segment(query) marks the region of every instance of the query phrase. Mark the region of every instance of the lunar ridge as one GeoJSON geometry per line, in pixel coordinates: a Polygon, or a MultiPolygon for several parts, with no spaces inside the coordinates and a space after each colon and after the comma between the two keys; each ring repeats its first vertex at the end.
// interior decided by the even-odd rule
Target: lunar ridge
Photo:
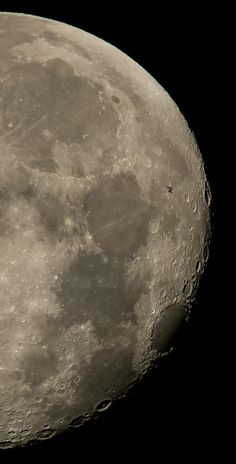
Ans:
{"type": "Polygon", "coordinates": [[[78,427],[95,411],[101,413],[126,392],[130,385],[145,373],[155,359],[169,350],[173,334],[185,319],[194,300],[208,257],[208,247],[211,233],[209,211],[211,196],[200,152],[186,121],[169,95],[144,69],[116,48],[84,31],[52,20],[21,14],[0,13],[0,448],[26,445],[35,440],[45,440],[71,427],[78,427]]]}

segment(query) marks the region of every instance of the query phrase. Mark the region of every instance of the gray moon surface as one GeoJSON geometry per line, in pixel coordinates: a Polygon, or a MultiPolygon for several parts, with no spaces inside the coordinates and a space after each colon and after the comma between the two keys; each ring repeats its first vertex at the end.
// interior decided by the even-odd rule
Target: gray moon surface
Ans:
{"type": "Polygon", "coordinates": [[[56,21],[26,15],[1,13],[0,18],[0,448],[9,447],[46,439],[71,427],[78,427],[96,413],[101,413],[126,392],[150,367],[157,358],[170,350],[172,338],[180,323],[186,319],[192,304],[207,260],[210,235],[210,192],[201,155],[193,135],[179,109],[167,93],[142,67],[116,48],[86,32],[56,21]]]}

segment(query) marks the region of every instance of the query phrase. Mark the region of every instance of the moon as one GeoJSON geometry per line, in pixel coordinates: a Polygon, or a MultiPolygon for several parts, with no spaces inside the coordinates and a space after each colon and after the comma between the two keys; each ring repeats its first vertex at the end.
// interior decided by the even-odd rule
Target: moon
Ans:
{"type": "Polygon", "coordinates": [[[13,447],[47,439],[72,427],[77,427],[107,409],[141,378],[158,358],[170,350],[172,338],[179,326],[188,316],[207,262],[210,236],[210,209],[211,195],[204,169],[204,164],[195,139],[179,109],[163,88],[137,63],[113,46],[86,32],[56,21],[28,15],[0,13],[0,448],[13,447]]]}

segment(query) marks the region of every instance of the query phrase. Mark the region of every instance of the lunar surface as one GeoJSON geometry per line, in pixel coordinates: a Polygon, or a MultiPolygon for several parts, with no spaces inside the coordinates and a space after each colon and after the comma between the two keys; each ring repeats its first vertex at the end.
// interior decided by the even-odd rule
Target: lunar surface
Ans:
{"type": "Polygon", "coordinates": [[[194,138],[183,116],[168,94],[145,70],[119,50],[86,32],[55,21],[26,15],[2,13],[0,19],[0,447],[9,447],[46,439],[66,429],[79,426],[96,412],[101,413],[126,392],[135,381],[143,376],[157,358],[170,349],[172,337],[181,322],[187,317],[208,257],[208,244],[210,236],[209,208],[211,197],[201,156],[194,138]]]}

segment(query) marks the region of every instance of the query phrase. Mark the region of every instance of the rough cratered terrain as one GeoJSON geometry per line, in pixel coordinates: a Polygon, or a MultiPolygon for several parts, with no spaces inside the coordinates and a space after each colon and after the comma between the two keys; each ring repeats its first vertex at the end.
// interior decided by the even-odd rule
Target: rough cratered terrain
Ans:
{"type": "Polygon", "coordinates": [[[172,335],[186,315],[187,308],[193,299],[206,261],[209,235],[209,208],[210,196],[200,155],[193,136],[177,107],[160,85],[137,64],[117,49],[85,32],[57,22],[37,17],[0,13],[0,448],[49,437],[73,424],[80,424],[84,415],[96,409],[102,411],[148,368],[153,359],[168,349],[172,335]]]}

